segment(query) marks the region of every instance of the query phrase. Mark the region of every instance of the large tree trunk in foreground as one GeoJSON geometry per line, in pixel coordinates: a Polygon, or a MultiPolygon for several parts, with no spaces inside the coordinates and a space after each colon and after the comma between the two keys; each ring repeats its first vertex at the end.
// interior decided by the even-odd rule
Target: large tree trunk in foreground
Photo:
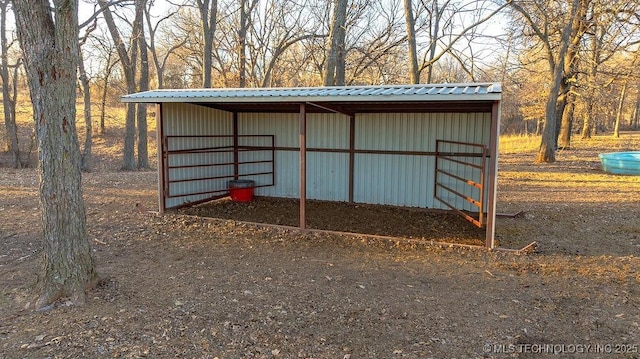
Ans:
{"type": "Polygon", "coordinates": [[[43,307],[62,297],[70,297],[73,302],[79,304],[84,302],[86,288],[94,283],[97,277],[87,235],[85,210],[82,195],[80,163],[80,153],[75,123],[76,110],[75,106],[78,57],[78,0],[54,0],[51,8],[48,0],[23,0],[14,2],[18,33],[24,56],[33,107],[39,150],[40,197],[44,237],[43,267],[38,282],[39,297],[35,304],[37,309],[43,307]]]}

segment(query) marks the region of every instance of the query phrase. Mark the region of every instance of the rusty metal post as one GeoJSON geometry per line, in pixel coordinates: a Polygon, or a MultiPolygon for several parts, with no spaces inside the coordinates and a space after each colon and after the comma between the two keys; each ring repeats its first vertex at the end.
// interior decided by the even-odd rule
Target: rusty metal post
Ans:
{"type": "Polygon", "coordinates": [[[354,179],[355,157],[355,114],[350,114],[349,137],[349,172],[348,197],[348,201],[353,204],[354,200],[354,179]]]}
{"type": "MultiPolygon", "coordinates": [[[[434,199],[438,199],[438,177],[439,167],[438,167],[440,152],[439,154],[441,140],[436,140],[435,150],[434,163],[434,172],[433,197],[434,199]]],[[[435,202],[434,200],[434,204],[435,206],[435,202]]]]}
{"type": "Polygon", "coordinates": [[[302,230],[306,228],[306,103],[300,103],[299,128],[299,145],[300,189],[299,219],[300,223],[299,226],[302,230]]]}
{"type": "Polygon", "coordinates": [[[166,198],[168,194],[165,189],[166,173],[168,164],[167,153],[167,146],[166,146],[163,128],[163,115],[162,117],[163,106],[161,102],[156,105],[156,130],[157,134],[156,138],[157,144],[158,176],[158,206],[159,214],[164,214],[166,207],[166,198]]]}
{"type": "Polygon", "coordinates": [[[233,125],[232,123],[233,129],[233,145],[234,153],[233,151],[234,165],[234,180],[239,180],[239,136],[238,117],[238,113],[233,111],[233,125]]]}
{"type": "Polygon", "coordinates": [[[487,209],[486,228],[486,242],[485,246],[489,249],[493,249],[495,246],[495,227],[497,192],[498,158],[500,111],[500,101],[495,101],[492,106],[491,117],[490,145],[488,150],[489,152],[488,177],[487,209]]]}

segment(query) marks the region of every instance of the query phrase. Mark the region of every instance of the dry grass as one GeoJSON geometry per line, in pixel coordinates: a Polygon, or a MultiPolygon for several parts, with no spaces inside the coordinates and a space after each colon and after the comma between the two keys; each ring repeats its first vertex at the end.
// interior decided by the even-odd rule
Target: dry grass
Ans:
{"type": "MultiPolygon", "coordinates": [[[[620,138],[614,138],[612,134],[602,134],[596,135],[589,139],[582,139],[579,134],[574,134],[571,140],[571,146],[570,150],[587,150],[592,149],[600,151],[621,151],[640,150],[640,133],[631,131],[621,132],[620,138]]],[[[541,142],[541,136],[537,135],[501,135],[499,142],[499,148],[500,154],[531,154],[533,157],[536,150],[537,151],[541,142]]]]}
{"type": "Polygon", "coordinates": [[[529,153],[535,151],[540,146],[541,137],[533,135],[502,135],[499,140],[499,148],[500,154],[508,154],[529,153]]]}

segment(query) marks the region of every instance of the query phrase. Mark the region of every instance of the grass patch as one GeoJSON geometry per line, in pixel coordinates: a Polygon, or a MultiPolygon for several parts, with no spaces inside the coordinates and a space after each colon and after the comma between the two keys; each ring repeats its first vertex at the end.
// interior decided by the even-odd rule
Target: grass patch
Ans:
{"type": "Polygon", "coordinates": [[[500,154],[511,154],[530,153],[534,152],[539,148],[541,140],[541,136],[531,135],[501,135],[499,141],[499,150],[500,154]]]}
{"type": "MultiPolygon", "coordinates": [[[[582,139],[579,134],[574,134],[571,140],[571,147],[566,151],[579,150],[590,150],[598,152],[636,151],[640,150],[640,131],[625,131],[621,133],[619,138],[614,138],[611,133],[595,135],[588,139],[582,139]]],[[[499,150],[500,154],[512,154],[535,153],[539,148],[541,141],[541,136],[537,135],[501,135],[499,142],[499,150]]]]}

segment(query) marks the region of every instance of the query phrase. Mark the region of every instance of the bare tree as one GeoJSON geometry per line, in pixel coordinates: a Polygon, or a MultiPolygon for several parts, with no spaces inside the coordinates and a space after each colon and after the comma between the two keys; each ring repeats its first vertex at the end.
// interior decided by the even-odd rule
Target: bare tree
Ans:
{"type": "Polygon", "coordinates": [[[82,50],[83,46],[85,45],[90,35],[97,28],[97,20],[94,18],[87,29],[84,35],[79,39],[78,54],[78,75],[83,94],[85,131],[85,136],[84,145],[81,158],[81,170],[85,172],[90,172],[92,168],[92,143],[93,129],[91,105],[91,89],[89,77],[86,70],[82,50]]]}
{"type": "Polygon", "coordinates": [[[624,105],[626,98],[628,89],[630,83],[633,78],[633,74],[637,71],[637,63],[640,58],[640,48],[637,48],[634,53],[634,56],[632,60],[628,71],[622,79],[623,83],[621,91],[619,98],[618,105],[616,112],[616,120],[615,118],[613,137],[618,139],[620,136],[620,125],[624,110],[624,105]]]}
{"type": "Polygon", "coordinates": [[[551,77],[550,89],[547,95],[542,139],[536,162],[554,162],[561,117],[562,113],[558,111],[558,101],[563,94],[562,89],[566,82],[566,77],[567,55],[572,44],[571,38],[575,38],[577,20],[580,14],[583,14],[583,0],[573,0],[567,13],[565,4],[548,4],[541,0],[531,3],[512,2],[512,6],[522,17],[528,27],[535,36],[544,52],[551,77]]]}
{"type": "Polygon", "coordinates": [[[202,61],[203,81],[202,86],[205,88],[209,88],[213,86],[211,81],[213,64],[212,60],[214,38],[216,31],[217,20],[218,2],[217,0],[196,0],[200,16],[202,37],[204,43],[203,46],[202,61]]]}
{"type": "Polygon", "coordinates": [[[609,104],[602,104],[604,97],[599,95],[612,83],[620,79],[627,80],[630,74],[634,73],[637,56],[637,49],[628,71],[625,66],[620,66],[615,61],[619,54],[628,51],[638,44],[638,40],[635,34],[640,28],[638,13],[640,13],[640,5],[635,1],[623,1],[612,3],[599,2],[594,0],[590,5],[590,26],[582,43],[586,43],[583,65],[585,67],[582,71],[586,74],[586,79],[582,87],[586,90],[581,94],[585,102],[586,112],[583,117],[582,138],[588,139],[596,129],[596,121],[602,114],[604,108],[614,108],[609,104]],[[613,69],[607,69],[607,62],[614,60],[613,69]]]}
{"type": "Polygon", "coordinates": [[[348,0],[333,0],[333,13],[330,32],[329,36],[328,53],[324,69],[324,86],[340,86],[345,84],[344,72],[345,64],[345,47],[347,6],[348,0]]]}
{"type": "MultiPolygon", "coordinates": [[[[158,34],[161,26],[165,25],[165,28],[172,26],[165,24],[177,14],[177,10],[171,10],[166,14],[162,15],[159,19],[154,22],[151,13],[151,7],[153,6],[153,2],[148,2],[148,6],[145,12],[146,23],[149,36],[148,46],[153,63],[156,71],[157,81],[157,87],[161,89],[164,88],[164,75],[168,60],[178,49],[185,45],[187,41],[186,37],[180,38],[172,32],[167,32],[167,36],[172,38],[171,42],[160,47],[164,50],[162,53],[157,43],[158,34]]],[[[211,74],[209,71],[209,83],[211,79],[211,74]]],[[[209,69],[211,69],[211,63],[209,63],[209,69]]]]}
{"type": "Polygon", "coordinates": [[[95,66],[97,71],[95,84],[100,91],[100,101],[98,102],[100,110],[99,119],[99,134],[104,135],[106,131],[107,104],[110,90],[113,90],[114,86],[111,86],[111,78],[115,68],[119,63],[119,61],[114,44],[108,40],[109,35],[107,34],[108,30],[98,27],[96,32],[92,33],[88,38],[92,48],[95,53],[94,57],[98,57],[100,66],[95,66]]]}
{"type": "Polygon", "coordinates": [[[556,105],[556,134],[555,147],[565,149],[570,148],[571,135],[571,131],[573,123],[573,115],[575,108],[575,103],[570,101],[575,100],[574,91],[575,84],[578,82],[579,66],[580,44],[588,30],[588,22],[586,18],[590,0],[581,0],[578,4],[577,12],[571,23],[571,31],[568,48],[563,58],[558,60],[563,62],[564,72],[556,105]]]}
{"type": "Polygon", "coordinates": [[[7,20],[9,0],[0,0],[0,33],[1,63],[0,74],[2,81],[3,109],[7,139],[5,147],[12,157],[12,166],[19,169],[25,165],[22,161],[20,153],[18,134],[18,129],[16,119],[17,77],[17,71],[20,66],[20,59],[16,60],[16,64],[9,64],[9,51],[11,44],[7,37],[7,20]],[[14,74],[10,77],[10,69],[14,68],[14,74]]]}
{"type": "Polygon", "coordinates": [[[553,59],[554,66],[550,66],[554,69],[553,74],[553,82],[547,99],[546,112],[541,143],[536,162],[555,162],[555,157],[557,134],[557,105],[564,76],[564,59],[569,48],[573,24],[580,4],[580,0],[573,0],[570,10],[569,18],[561,34],[559,53],[553,59]]]}
{"type": "Polygon", "coordinates": [[[634,128],[636,130],[640,128],[640,86],[637,86],[636,91],[636,97],[635,104],[632,116],[630,117],[629,126],[634,128]]]}
{"type": "Polygon", "coordinates": [[[97,276],[87,235],[86,216],[82,194],[79,145],[75,125],[75,107],[78,60],[78,0],[55,0],[51,2],[40,0],[14,1],[17,29],[23,52],[33,107],[35,124],[39,148],[40,200],[42,208],[44,259],[43,268],[38,282],[39,296],[35,304],[36,308],[41,308],[64,296],[70,296],[73,303],[82,304],[85,299],[85,290],[96,283],[97,276]]]}
{"type": "MultiPolygon", "coordinates": [[[[435,0],[431,1],[420,1],[421,5],[415,15],[416,20],[415,29],[417,39],[425,39],[423,44],[418,44],[418,48],[424,48],[418,68],[418,76],[427,70],[426,82],[431,83],[435,80],[434,66],[441,58],[453,55],[455,47],[462,43],[472,43],[476,41],[475,31],[482,25],[486,23],[510,4],[511,0],[505,1],[500,4],[494,2],[473,0],[457,1],[446,0],[444,1],[435,0]]],[[[481,42],[486,42],[488,37],[480,37],[481,42]]],[[[459,61],[463,65],[463,61],[459,61]]]]}
{"type": "MultiPolygon", "coordinates": [[[[138,43],[137,38],[143,35],[141,28],[143,21],[143,12],[139,12],[137,6],[135,18],[131,36],[131,46],[128,50],[121,36],[109,5],[106,0],[97,0],[100,6],[113,41],[115,45],[123,71],[127,85],[127,93],[134,93],[136,90],[136,66],[138,55],[138,43]]],[[[128,104],[125,122],[125,133],[123,155],[123,162],[121,170],[136,170],[135,151],[136,108],[135,104],[128,104]]]]}
{"type": "Polygon", "coordinates": [[[599,76],[599,68],[602,63],[601,46],[599,45],[600,37],[604,34],[598,31],[597,26],[590,37],[590,57],[589,65],[585,72],[586,76],[585,91],[584,95],[587,99],[585,106],[585,112],[583,116],[583,125],[581,137],[585,139],[591,138],[593,127],[593,121],[595,108],[596,96],[598,92],[599,85],[597,84],[599,76]]]}
{"type": "Polygon", "coordinates": [[[307,1],[275,0],[270,0],[261,3],[253,11],[252,19],[248,31],[247,61],[250,71],[247,72],[247,82],[253,85],[262,87],[273,86],[274,82],[281,83],[285,78],[293,75],[295,67],[288,67],[284,70],[279,68],[280,61],[288,50],[292,49],[302,42],[314,38],[319,38],[323,36],[316,33],[317,29],[305,26],[309,24],[307,1]],[[282,75],[276,81],[272,81],[274,71],[278,71],[282,75]],[[293,72],[287,75],[281,72],[293,72]]]}
{"type": "Polygon", "coordinates": [[[406,26],[407,37],[408,47],[409,69],[409,75],[411,83],[416,84],[420,83],[420,72],[418,67],[417,52],[416,36],[415,25],[415,19],[413,13],[413,5],[412,0],[404,0],[404,10],[406,26]]]}
{"type": "Polygon", "coordinates": [[[398,2],[373,2],[357,7],[352,7],[347,17],[347,27],[351,30],[347,36],[345,55],[347,76],[346,77],[346,84],[362,83],[367,84],[373,84],[388,83],[391,77],[395,83],[406,76],[406,66],[402,66],[401,71],[395,66],[389,64],[397,63],[406,64],[405,44],[406,38],[403,29],[402,12],[398,2]]]}
{"type": "Polygon", "coordinates": [[[624,104],[628,87],[628,82],[625,82],[623,85],[618,103],[618,105],[616,113],[616,117],[614,126],[613,137],[615,138],[619,138],[620,136],[620,125],[622,114],[623,114],[624,104]]]}
{"type": "MultiPolygon", "coordinates": [[[[145,36],[143,16],[147,6],[147,0],[136,0],[136,22],[138,22],[139,32],[135,38],[137,41],[133,46],[138,46],[140,54],[140,68],[139,91],[149,91],[149,70],[148,49],[145,36]]],[[[138,140],[138,154],[137,169],[148,169],[150,166],[148,156],[148,138],[147,134],[148,130],[147,121],[147,108],[146,104],[138,104],[136,118],[137,118],[138,140]]]]}

